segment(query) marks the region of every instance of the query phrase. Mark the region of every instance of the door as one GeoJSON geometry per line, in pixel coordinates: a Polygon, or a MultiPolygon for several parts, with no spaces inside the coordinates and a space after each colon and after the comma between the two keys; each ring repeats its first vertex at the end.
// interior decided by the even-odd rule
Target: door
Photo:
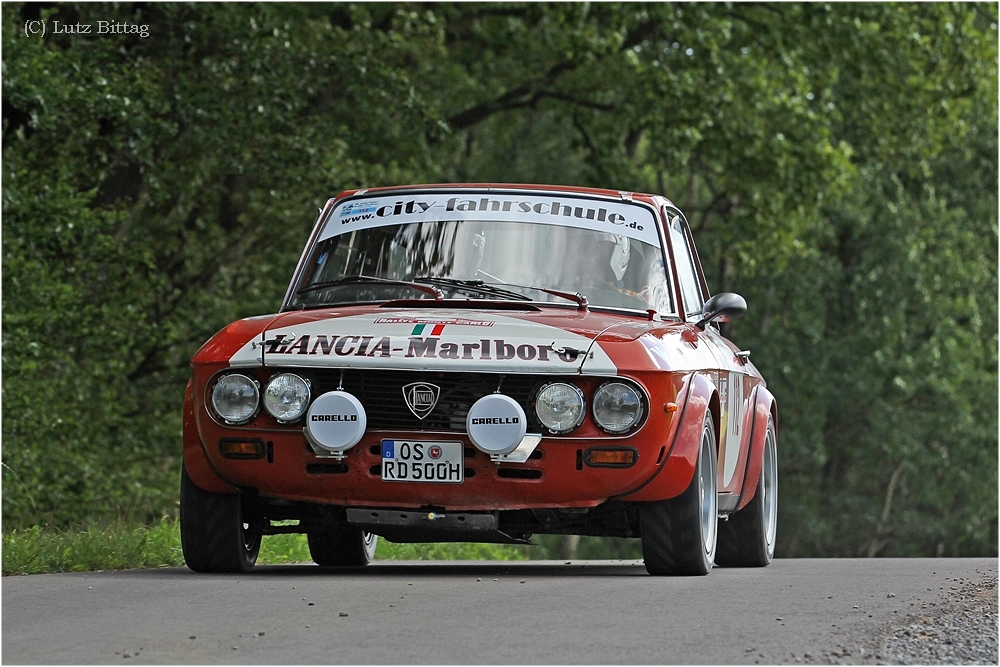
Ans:
{"type": "Polygon", "coordinates": [[[738,487],[742,476],[737,477],[741,455],[741,444],[750,445],[745,424],[751,391],[751,378],[744,372],[744,365],[729,342],[721,336],[715,325],[709,323],[703,331],[694,326],[701,318],[701,311],[706,297],[700,277],[698,257],[689,237],[686,222],[678,212],[665,207],[664,214],[669,242],[673,255],[684,318],[690,328],[689,335],[697,337],[698,343],[709,349],[715,362],[714,368],[704,370],[710,372],[719,392],[720,410],[718,464],[720,492],[731,492],[738,487]]]}

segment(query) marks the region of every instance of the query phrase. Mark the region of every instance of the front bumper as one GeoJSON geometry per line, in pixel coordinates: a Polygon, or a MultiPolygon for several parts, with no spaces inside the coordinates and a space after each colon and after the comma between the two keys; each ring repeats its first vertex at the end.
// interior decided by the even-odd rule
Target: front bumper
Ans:
{"type": "Polygon", "coordinates": [[[200,445],[216,474],[231,486],[255,490],[262,496],[276,499],[352,507],[437,507],[464,511],[508,510],[544,507],[591,507],[638,487],[657,471],[660,446],[641,446],[640,436],[618,439],[576,439],[543,438],[527,461],[520,463],[497,463],[475,448],[466,435],[449,432],[368,432],[340,461],[313,454],[301,431],[221,428],[213,423],[202,424],[200,445]],[[381,479],[381,443],[383,439],[463,442],[465,478],[461,484],[417,482],[388,482],[381,479]],[[626,467],[589,466],[586,454],[591,447],[629,447],[637,452],[635,463],[626,467]],[[217,444],[222,440],[237,437],[263,440],[268,455],[255,459],[235,459],[222,457],[217,444]]]}

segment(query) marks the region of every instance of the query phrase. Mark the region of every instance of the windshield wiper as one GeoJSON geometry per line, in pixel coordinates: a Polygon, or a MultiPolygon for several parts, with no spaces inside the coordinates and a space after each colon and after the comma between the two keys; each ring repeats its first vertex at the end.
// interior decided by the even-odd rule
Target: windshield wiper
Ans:
{"type": "Polygon", "coordinates": [[[503,296],[512,299],[530,301],[530,297],[511,291],[502,289],[486,283],[481,280],[465,280],[461,279],[421,276],[414,278],[414,281],[425,283],[453,286],[485,294],[489,294],[499,296],[503,296]]]}
{"type": "Polygon", "coordinates": [[[489,283],[479,280],[468,280],[428,277],[418,277],[411,281],[387,279],[371,276],[355,275],[309,285],[298,289],[295,293],[297,297],[309,292],[342,285],[375,284],[406,286],[431,295],[437,300],[444,300],[444,294],[434,283],[456,286],[507,297],[513,299],[531,301],[529,297],[495,286],[499,284],[515,288],[536,290],[577,303],[580,311],[589,310],[589,302],[586,296],[580,293],[574,293],[533,286],[510,283],[489,283]]]}
{"type": "Polygon", "coordinates": [[[442,300],[444,296],[440,289],[431,285],[408,281],[387,279],[370,276],[357,275],[349,276],[334,280],[325,281],[306,286],[296,291],[296,296],[300,296],[306,293],[322,289],[344,285],[361,284],[379,284],[403,286],[409,287],[434,296],[435,300],[442,300]]]}
{"type": "MultiPolygon", "coordinates": [[[[580,311],[585,311],[589,310],[589,301],[586,296],[578,292],[569,292],[533,286],[510,283],[498,283],[510,287],[514,287],[524,289],[529,289],[539,291],[559,297],[568,300],[576,302],[580,311]]],[[[484,283],[484,285],[494,285],[491,283],[484,283]]]]}

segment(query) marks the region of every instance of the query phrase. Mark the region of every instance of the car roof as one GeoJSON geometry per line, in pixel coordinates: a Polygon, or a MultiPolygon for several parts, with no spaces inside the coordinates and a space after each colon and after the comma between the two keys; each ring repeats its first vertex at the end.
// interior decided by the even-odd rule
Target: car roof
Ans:
{"type": "Polygon", "coordinates": [[[438,183],[436,184],[417,184],[346,190],[337,195],[333,201],[360,194],[369,195],[446,189],[453,190],[522,191],[532,191],[558,193],[586,194],[622,200],[639,200],[656,206],[663,202],[673,205],[668,199],[660,195],[608,189],[565,185],[506,183],[438,183]]]}

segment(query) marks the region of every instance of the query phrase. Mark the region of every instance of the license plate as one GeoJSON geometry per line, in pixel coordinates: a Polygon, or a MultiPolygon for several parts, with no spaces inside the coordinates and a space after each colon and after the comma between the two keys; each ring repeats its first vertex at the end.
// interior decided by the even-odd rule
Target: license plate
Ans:
{"type": "Polygon", "coordinates": [[[409,440],[382,440],[382,480],[387,481],[448,483],[462,483],[464,479],[464,444],[460,442],[424,442],[409,440]]]}

